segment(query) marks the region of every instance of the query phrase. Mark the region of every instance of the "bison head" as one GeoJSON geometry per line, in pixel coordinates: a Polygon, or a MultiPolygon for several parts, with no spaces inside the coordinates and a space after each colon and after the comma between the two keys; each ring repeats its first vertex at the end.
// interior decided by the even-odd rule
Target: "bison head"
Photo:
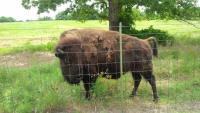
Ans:
{"type": "Polygon", "coordinates": [[[80,40],[76,39],[70,39],[66,40],[61,40],[61,41],[57,46],[55,52],[55,56],[59,58],[60,62],[61,69],[64,79],[71,84],[76,84],[80,83],[80,82],[82,78],[82,60],[81,62],[82,57],[81,52],[82,54],[81,48],[81,44],[80,40]]]}

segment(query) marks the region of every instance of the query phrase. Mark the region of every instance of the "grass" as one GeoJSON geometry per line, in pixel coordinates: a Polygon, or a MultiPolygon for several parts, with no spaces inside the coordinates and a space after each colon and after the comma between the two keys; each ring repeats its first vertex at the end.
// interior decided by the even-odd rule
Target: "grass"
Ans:
{"type": "Polygon", "coordinates": [[[37,44],[32,43],[30,42],[26,42],[25,44],[25,42],[19,46],[4,47],[0,48],[0,55],[15,54],[15,53],[26,52],[30,52],[28,53],[33,52],[38,52],[43,51],[41,52],[49,51],[53,52],[54,50],[55,44],[56,46],[57,39],[53,38],[48,42],[45,42],[37,44]]]}
{"type": "MultiPolygon", "coordinates": [[[[138,97],[132,99],[128,97],[131,92],[133,83],[130,73],[128,73],[116,81],[99,78],[94,89],[93,98],[90,102],[84,99],[84,91],[82,82],[79,86],[72,86],[63,81],[59,66],[57,59],[55,59],[51,62],[47,63],[37,62],[39,63],[33,63],[27,67],[14,67],[0,66],[0,112],[10,113],[13,112],[20,113],[39,112],[48,112],[52,113],[62,111],[75,113],[97,111],[105,113],[109,111],[123,112],[130,108],[132,110],[141,108],[145,109],[152,101],[151,88],[149,84],[143,80],[139,88],[138,97]]],[[[150,25],[167,31],[171,34],[176,37],[176,41],[173,46],[159,47],[159,58],[154,58],[154,67],[160,99],[160,105],[164,106],[182,103],[193,102],[195,101],[200,102],[200,76],[199,78],[200,70],[200,60],[199,56],[200,46],[200,30],[192,27],[184,23],[178,22],[173,20],[167,21],[153,20],[155,21],[142,21],[136,22],[137,29],[147,28],[150,25]]],[[[63,30],[64,29],[80,27],[93,27],[106,29],[107,22],[99,23],[95,21],[89,21],[85,23],[81,23],[73,21],[49,21],[47,22],[36,22],[14,23],[6,23],[0,24],[0,40],[4,38],[17,39],[22,40],[22,42],[12,42],[8,44],[9,46],[2,45],[0,49],[0,55],[10,54],[14,55],[21,52],[52,51],[57,40],[57,38],[52,38],[52,40],[44,41],[44,43],[40,43],[30,40],[21,39],[22,37],[26,38],[43,37],[58,37],[63,30]]]]}
{"type": "MultiPolygon", "coordinates": [[[[76,21],[36,21],[34,22],[24,22],[4,23],[0,23],[0,39],[11,39],[24,38],[28,38],[32,39],[33,38],[37,38],[41,39],[42,38],[46,38],[59,37],[59,34],[65,30],[75,28],[89,28],[104,29],[108,29],[108,22],[106,21],[101,21],[103,22],[97,21],[87,21],[84,23],[76,21]]],[[[149,21],[137,21],[136,24],[136,28],[138,29],[142,29],[150,27],[148,26],[153,26],[154,28],[161,29],[167,31],[178,38],[185,39],[191,39],[191,38],[195,39],[200,37],[200,29],[194,28],[193,26],[186,23],[174,20],[167,20],[169,21],[163,20],[153,20],[149,21]]],[[[200,25],[199,21],[192,21],[190,22],[196,24],[196,26],[200,26],[200,25]]]]}
{"type": "MultiPolygon", "coordinates": [[[[0,84],[1,88],[0,92],[1,102],[0,106],[4,108],[5,112],[18,112],[22,113],[33,112],[42,112],[46,111],[50,112],[62,110],[66,110],[66,106],[71,106],[74,112],[81,112],[83,106],[88,107],[96,105],[101,107],[105,109],[110,109],[111,106],[118,106],[123,108],[127,105],[135,104],[133,103],[136,102],[128,97],[131,92],[133,83],[129,72],[117,81],[113,80],[109,80],[102,78],[99,79],[94,89],[93,99],[90,102],[84,99],[84,94],[83,83],[79,86],[71,86],[65,83],[60,72],[59,66],[57,60],[54,60],[53,62],[46,64],[41,63],[37,64],[32,64],[32,66],[23,68],[11,67],[13,68],[0,67],[0,84]]],[[[200,80],[198,75],[200,72],[200,63],[196,61],[198,57],[193,57],[193,55],[185,57],[189,51],[182,53],[168,52],[166,55],[167,50],[165,51],[166,48],[162,48],[164,51],[160,53],[161,57],[154,60],[155,68],[155,74],[157,79],[158,91],[161,99],[159,103],[164,104],[180,103],[193,100],[200,101],[200,80]]],[[[152,102],[151,89],[148,83],[143,80],[139,88],[138,97],[140,101],[147,102],[152,102]]]]}
{"type": "MultiPolygon", "coordinates": [[[[12,69],[1,68],[1,85],[5,86],[1,90],[1,97],[3,97],[3,101],[1,102],[1,106],[3,106],[7,113],[8,112],[16,112],[25,113],[30,112],[35,110],[35,108],[39,111],[44,110],[43,108],[49,107],[53,105],[52,104],[56,105],[56,103],[61,102],[63,102],[61,100],[65,97],[61,97],[64,90],[57,91],[56,87],[60,84],[61,87],[62,82],[60,81],[62,81],[61,77],[54,75],[60,75],[59,72],[58,68],[53,70],[54,66],[55,65],[49,65],[41,64],[40,66],[36,65],[25,69],[12,68],[12,69]],[[57,95],[58,92],[60,92],[60,95],[57,95]]],[[[63,83],[63,87],[65,86],[63,83]]]]}
{"type": "Polygon", "coordinates": [[[108,22],[104,21],[103,20],[100,24],[99,22],[101,21],[87,21],[84,23],[76,21],[35,21],[31,22],[23,22],[5,23],[0,23],[0,38],[7,39],[7,38],[11,39],[22,38],[40,38],[58,37],[60,33],[64,31],[64,30],[76,28],[95,28],[108,29],[107,24],[108,26],[108,22]]]}
{"type": "Polygon", "coordinates": [[[181,42],[183,45],[183,43],[188,44],[192,44],[190,45],[196,44],[200,45],[200,22],[198,21],[190,21],[190,23],[192,23],[199,27],[199,29],[194,27],[193,26],[181,21],[171,20],[153,20],[149,21],[137,21],[136,24],[136,29],[143,29],[148,27],[149,26],[153,26],[153,28],[160,29],[166,31],[170,34],[174,36],[178,41],[177,43],[181,42]]]}

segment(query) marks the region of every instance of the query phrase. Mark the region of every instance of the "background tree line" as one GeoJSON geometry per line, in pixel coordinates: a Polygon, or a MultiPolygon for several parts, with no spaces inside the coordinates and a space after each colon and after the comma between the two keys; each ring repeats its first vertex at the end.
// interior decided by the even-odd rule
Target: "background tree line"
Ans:
{"type": "Polygon", "coordinates": [[[1,16],[0,19],[0,23],[3,22],[15,22],[16,20],[14,18],[10,17],[1,16]]]}

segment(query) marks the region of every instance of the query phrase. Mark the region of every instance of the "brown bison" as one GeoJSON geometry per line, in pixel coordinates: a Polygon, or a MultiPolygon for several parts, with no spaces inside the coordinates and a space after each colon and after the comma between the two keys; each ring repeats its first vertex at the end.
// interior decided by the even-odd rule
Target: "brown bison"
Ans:
{"type": "MultiPolygon", "coordinates": [[[[55,56],[60,59],[60,64],[62,72],[64,78],[68,83],[73,84],[79,84],[82,79],[86,93],[86,98],[90,99],[90,90],[95,83],[98,77],[99,73],[103,72],[108,75],[111,75],[111,79],[116,79],[120,78],[120,64],[119,38],[120,36],[118,32],[113,31],[109,31],[89,29],[75,29],[66,31],[61,34],[60,39],[56,47],[55,51],[55,56]]],[[[155,77],[153,74],[153,67],[152,62],[153,50],[148,42],[149,41],[142,40],[135,37],[123,34],[122,36],[123,44],[123,71],[125,72],[132,71],[132,76],[134,80],[134,87],[131,95],[135,96],[142,77],[143,76],[150,84],[152,88],[154,100],[157,100],[158,98],[156,86],[155,77]]]]}

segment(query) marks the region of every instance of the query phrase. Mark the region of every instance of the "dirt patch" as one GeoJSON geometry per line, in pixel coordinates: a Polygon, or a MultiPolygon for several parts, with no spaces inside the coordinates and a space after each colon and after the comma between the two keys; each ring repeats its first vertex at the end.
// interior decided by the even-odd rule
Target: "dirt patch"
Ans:
{"type": "Polygon", "coordinates": [[[48,52],[38,52],[34,53],[20,53],[9,55],[0,56],[0,66],[16,67],[24,67],[32,65],[30,64],[43,63],[48,63],[52,62],[54,58],[55,58],[53,54],[48,52]]]}
{"type": "Polygon", "coordinates": [[[19,45],[24,45],[29,44],[36,45],[41,44],[45,44],[52,41],[54,39],[52,38],[44,38],[40,37],[42,38],[27,38],[13,39],[0,39],[0,46],[1,48],[14,47],[19,47],[19,45]]]}
{"type": "Polygon", "coordinates": [[[65,110],[63,111],[53,112],[56,113],[94,113],[199,113],[200,111],[200,102],[191,102],[172,104],[165,104],[165,105],[157,103],[149,102],[145,102],[133,99],[130,103],[123,103],[123,101],[121,105],[115,105],[113,104],[106,107],[101,106],[103,105],[98,105],[98,103],[95,104],[95,103],[85,105],[77,106],[70,106],[72,105],[67,106],[65,110]]]}

